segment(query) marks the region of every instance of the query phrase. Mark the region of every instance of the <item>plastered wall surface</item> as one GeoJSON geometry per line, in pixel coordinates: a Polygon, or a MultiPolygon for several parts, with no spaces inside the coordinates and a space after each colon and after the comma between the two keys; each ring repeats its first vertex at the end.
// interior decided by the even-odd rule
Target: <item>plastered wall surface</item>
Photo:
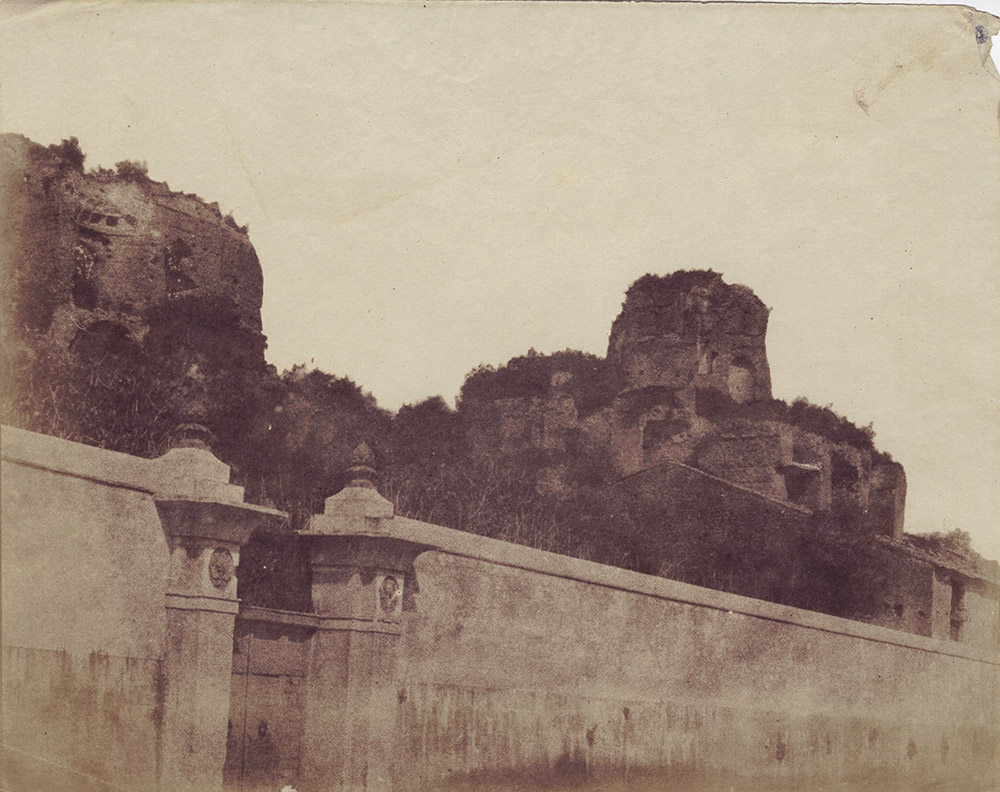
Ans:
{"type": "Polygon", "coordinates": [[[221,789],[225,753],[236,596],[235,568],[240,548],[253,529],[285,519],[281,512],[243,504],[241,488],[229,485],[229,468],[203,447],[177,445],[159,459],[141,459],[4,426],[2,436],[3,679],[2,780],[3,790],[153,790],[181,792],[221,789]]]}
{"type": "Polygon", "coordinates": [[[159,569],[159,580],[166,576],[168,549],[152,499],[147,492],[6,462],[3,477],[3,551],[13,562],[3,568],[3,623],[5,644],[84,653],[98,651],[117,656],[158,657],[161,651],[164,619],[162,586],[152,585],[148,573],[159,569]]]}
{"type": "Polygon", "coordinates": [[[151,496],[144,488],[151,486],[150,462],[5,428],[2,471],[3,635],[3,740],[8,769],[19,778],[38,769],[39,760],[70,771],[64,776],[69,790],[88,780],[127,783],[129,789],[156,789],[165,686],[162,664],[166,618],[163,589],[168,560],[167,542],[151,496]]]}
{"type": "Polygon", "coordinates": [[[400,743],[397,772],[401,789],[505,785],[529,788],[548,780],[573,786],[628,781],[661,789],[817,789],[834,782],[861,785],[856,788],[915,789],[930,781],[995,779],[1000,678],[995,654],[670,582],[660,594],[628,586],[633,573],[622,573],[616,584],[567,578],[435,551],[419,556],[415,564],[415,592],[401,642],[398,708],[400,743]]]}

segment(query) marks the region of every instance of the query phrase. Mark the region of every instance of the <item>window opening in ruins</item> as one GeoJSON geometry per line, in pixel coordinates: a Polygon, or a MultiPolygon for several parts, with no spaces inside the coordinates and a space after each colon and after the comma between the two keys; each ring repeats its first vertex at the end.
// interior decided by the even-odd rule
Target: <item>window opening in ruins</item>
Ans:
{"type": "Polygon", "coordinates": [[[193,267],[193,251],[187,243],[180,239],[175,239],[165,252],[164,269],[167,290],[169,294],[174,294],[195,289],[197,285],[188,273],[193,267]]]}
{"type": "Polygon", "coordinates": [[[752,364],[744,356],[739,356],[729,364],[728,385],[730,395],[736,403],[745,403],[751,401],[754,396],[754,377],[752,364]]]}
{"type": "Polygon", "coordinates": [[[794,471],[785,475],[786,496],[789,501],[798,503],[805,499],[808,488],[808,477],[801,475],[798,471],[794,471]]]}
{"type": "Polygon", "coordinates": [[[793,462],[778,467],[779,472],[784,476],[786,499],[791,502],[811,508],[818,508],[821,485],[821,468],[817,465],[793,462]]]}
{"type": "Polygon", "coordinates": [[[962,640],[962,634],[966,618],[965,609],[965,586],[963,581],[956,579],[952,579],[951,604],[950,633],[951,640],[956,641],[962,640]]]}
{"type": "Polygon", "coordinates": [[[842,453],[834,450],[831,453],[831,483],[834,488],[843,489],[853,488],[858,483],[859,477],[858,467],[842,453]]]}

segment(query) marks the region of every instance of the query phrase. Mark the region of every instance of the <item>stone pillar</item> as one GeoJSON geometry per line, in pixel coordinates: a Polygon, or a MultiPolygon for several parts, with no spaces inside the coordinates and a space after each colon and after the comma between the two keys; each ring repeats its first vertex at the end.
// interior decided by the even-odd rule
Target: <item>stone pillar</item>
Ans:
{"type": "Polygon", "coordinates": [[[225,759],[235,613],[238,609],[235,572],[241,547],[255,528],[279,525],[285,516],[280,512],[243,503],[243,489],[229,484],[229,467],[216,458],[203,444],[190,438],[161,457],[162,480],[154,499],[167,539],[170,555],[166,592],[167,632],[163,679],[161,789],[165,792],[218,792],[222,786],[222,772],[225,759]]]}
{"type": "Polygon", "coordinates": [[[375,490],[370,478],[374,475],[371,452],[363,445],[352,455],[351,484],[325,502],[324,514],[313,517],[303,535],[308,543],[312,573],[312,596],[319,623],[311,647],[306,681],[307,687],[299,792],[326,792],[330,790],[389,790],[392,785],[392,758],[396,704],[396,666],[402,619],[402,603],[408,570],[423,546],[379,534],[379,524],[393,519],[393,506],[375,490]]]}

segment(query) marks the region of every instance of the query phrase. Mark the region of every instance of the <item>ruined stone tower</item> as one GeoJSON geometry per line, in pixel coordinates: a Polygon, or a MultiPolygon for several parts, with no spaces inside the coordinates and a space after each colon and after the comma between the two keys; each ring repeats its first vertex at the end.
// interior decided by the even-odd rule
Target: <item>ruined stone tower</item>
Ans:
{"type": "Polygon", "coordinates": [[[739,404],[771,398],[770,376],[765,347],[768,309],[746,286],[725,284],[720,274],[710,271],[680,271],[665,277],[647,276],[636,281],[629,289],[621,312],[613,324],[609,341],[608,358],[618,369],[624,391],[656,386],[675,388],[708,388],[727,395],[739,404]]]}
{"type": "MultiPolygon", "coordinates": [[[[144,166],[123,162],[115,169],[83,170],[84,156],[74,140],[45,148],[17,134],[0,135],[0,198],[5,214],[0,230],[0,341],[5,349],[4,365],[18,373],[11,377],[23,387],[38,379],[42,366],[62,366],[52,374],[61,384],[62,368],[94,373],[88,382],[59,387],[67,404],[101,404],[82,417],[100,429],[102,414],[133,415],[145,409],[150,426],[195,422],[232,435],[242,432],[246,405],[236,404],[266,369],[260,314],[264,286],[260,264],[245,229],[196,196],[176,192],[146,176],[144,166]]],[[[134,452],[157,453],[152,434],[149,449],[119,445],[116,437],[97,436],[72,421],[65,427],[32,424],[30,412],[39,395],[20,388],[5,394],[8,422],[17,424],[26,410],[28,426],[134,452]]]]}
{"type": "Polygon", "coordinates": [[[96,322],[115,326],[118,332],[141,344],[149,330],[149,312],[186,294],[212,298],[231,306],[237,325],[259,334],[263,281],[257,256],[244,230],[198,197],[175,192],[124,162],[118,173],[106,170],[86,173],[51,148],[46,149],[17,134],[0,136],[0,171],[7,222],[4,229],[5,283],[13,294],[30,288],[33,298],[16,302],[18,330],[61,349],[82,341],[96,322]]]}

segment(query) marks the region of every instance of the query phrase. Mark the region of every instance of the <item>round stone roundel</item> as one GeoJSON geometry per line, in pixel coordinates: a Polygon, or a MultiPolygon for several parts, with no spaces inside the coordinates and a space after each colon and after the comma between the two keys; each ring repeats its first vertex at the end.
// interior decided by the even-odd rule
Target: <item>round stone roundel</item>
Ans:
{"type": "Polygon", "coordinates": [[[396,610],[398,604],[401,597],[401,589],[396,579],[391,576],[385,576],[379,589],[379,604],[381,609],[386,613],[391,613],[396,610]]]}
{"type": "Polygon", "coordinates": [[[216,548],[210,557],[208,569],[211,582],[217,588],[222,588],[227,585],[233,576],[234,570],[234,564],[232,555],[228,549],[224,548],[216,548]]]}

